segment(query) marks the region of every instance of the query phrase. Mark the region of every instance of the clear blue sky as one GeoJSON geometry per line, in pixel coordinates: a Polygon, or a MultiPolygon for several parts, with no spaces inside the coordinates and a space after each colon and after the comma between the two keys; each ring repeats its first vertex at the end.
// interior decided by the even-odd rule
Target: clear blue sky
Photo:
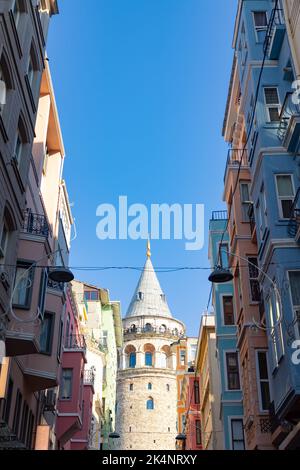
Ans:
{"type": "MultiPolygon", "coordinates": [[[[96,236],[96,207],[102,203],[117,204],[119,195],[127,195],[130,203],[181,203],[205,204],[205,248],[200,251],[186,251],[184,241],[152,241],[152,259],[154,266],[208,266],[208,222],[212,210],[222,209],[223,178],[227,146],[223,141],[221,131],[233,54],[231,47],[237,0],[218,0],[206,2],[199,0],[59,0],[60,14],[53,18],[48,41],[48,52],[66,151],[65,175],[78,233],[72,247],[71,266],[144,266],[146,252],[145,241],[99,241],[96,236]]],[[[206,307],[210,288],[207,271],[186,271],[158,274],[174,316],[184,321],[190,335],[197,335],[201,313],[206,307]]],[[[76,277],[109,289],[112,299],[121,301],[124,316],[140,274],[135,271],[75,272],[76,277]]]]}

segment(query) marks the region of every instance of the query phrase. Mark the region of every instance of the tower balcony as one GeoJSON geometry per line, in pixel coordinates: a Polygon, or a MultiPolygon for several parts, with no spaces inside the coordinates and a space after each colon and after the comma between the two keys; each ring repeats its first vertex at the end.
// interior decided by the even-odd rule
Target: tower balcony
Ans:
{"type": "Polygon", "coordinates": [[[148,326],[144,327],[138,327],[132,328],[132,327],[124,330],[124,336],[127,340],[134,339],[138,337],[146,336],[150,338],[153,337],[157,336],[161,336],[166,338],[177,339],[180,335],[177,329],[172,329],[160,327],[155,327],[151,326],[147,327],[148,326]]]}
{"type": "Polygon", "coordinates": [[[292,92],[287,92],[282,108],[280,116],[280,121],[278,131],[278,136],[284,147],[291,153],[296,152],[299,143],[300,135],[300,105],[299,101],[292,92]]]}
{"type": "Polygon", "coordinates": [[[266,36],[264,46],[264,51],[268,56],[270,60],[278,60],[282,46],[285,34],[286,28],[284,20],[284,13],[282,9],[276,8],[272,10],[266,36]]]}

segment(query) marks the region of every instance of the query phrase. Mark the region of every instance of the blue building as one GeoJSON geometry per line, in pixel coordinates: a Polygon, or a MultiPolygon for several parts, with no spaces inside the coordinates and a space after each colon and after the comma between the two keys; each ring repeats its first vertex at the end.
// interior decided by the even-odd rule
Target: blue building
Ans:
{"type": "MultiPolygon", "coordinates": [[[[239,360],[239,354],[237,350],[236,320],[233,283],[229,282],[225,284],[213,284],[212,299],[215,313],[216,341],[221,388],[220,407],[220,415],[223,426],[224,444],[224,449],[229,450],[245,450],[245,445],[243,419],[243,410],[239,360]]],[[[227,218],[227,211],[218,211],[213,212],[209,227],[209,257],[212,268],[218,264],[219,250],[223,267],[228,267],[228,261],[229,241],[228,232],[222,239],[222,233],[226,230],[227,218]]]]}
{"type": "Polygon", "coordinates": [[[269,371],[271,395],[271,423],[272,443],[275,447],[285,449],[300,448],[300,366],[293,361],[294,341],[300,338],[300,163],[300,108],[294,93],[293,84],[295,73],[281,1],[263,0],[245,0],[239,2],[234,35],[234,46],[238,69],[240,88],[240,107],[245,119],[247,139],[246,146],[251,176],[250,193],[254,217],[252,226],[257,238],[258,252],[259,279],[262,291],[263,301],[261,306],[262,320],[266,324],[269,347],[269,371]]]}

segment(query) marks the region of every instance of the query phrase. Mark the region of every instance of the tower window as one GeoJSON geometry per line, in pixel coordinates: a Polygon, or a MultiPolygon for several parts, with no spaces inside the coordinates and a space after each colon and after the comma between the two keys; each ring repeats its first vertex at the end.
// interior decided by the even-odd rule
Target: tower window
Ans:
{"type": "Polygon", "coordinates": [[[166,386],[167,391],[169,392],[170,390],[170,386],[168,383],[166,386]]]}
{"type": "Polygon", "coordinates": [[[150,366],[150,368],[153,364],[153,357],[151,352],[146,352],[145,355],[145,364],[146,366],[150,366]]]}
{"type": "Polygon", "coordinates": [[[137,353],[133,352],[131,354],[130,352],[129,363],[129,367],[131,368],[135,368],[136,366],[136,354],[137,353]]]}
{"type": "Polygon", "coordinates": [[[146,403],[146,406],[147,410],[153,410],[154,408],[154,402],[153,398],[149,398],[146,403]]]}
{"type": "Polygon", "coordinates": [[[132,382],[129,386],[129,390],[132,391],[133,391],[133,386],[132,382]]]}
{"type": "Polygon", "coordinates": [[[152,383],[148,383],[148,390],[152,390],[152,383]]]}
{"type": "Polygon", "coordinates": [[[144,300],[144,293],[140,291],[137,293],[137,300],[141,301],[144,300]]]}

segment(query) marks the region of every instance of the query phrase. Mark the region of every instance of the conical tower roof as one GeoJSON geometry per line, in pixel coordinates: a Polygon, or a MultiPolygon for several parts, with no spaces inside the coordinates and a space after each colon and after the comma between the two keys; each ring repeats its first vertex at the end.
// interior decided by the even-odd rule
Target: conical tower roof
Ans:
{"type": "Polygon", "coordinates": [[[172,318],[172,316],[167,303],[166,298],[162,290],[151,261],[150,244],[148,240],[147,255],[147,259],[137,286],[127,312],[126,317],[143,316],[152,315],[172,318]]]}

